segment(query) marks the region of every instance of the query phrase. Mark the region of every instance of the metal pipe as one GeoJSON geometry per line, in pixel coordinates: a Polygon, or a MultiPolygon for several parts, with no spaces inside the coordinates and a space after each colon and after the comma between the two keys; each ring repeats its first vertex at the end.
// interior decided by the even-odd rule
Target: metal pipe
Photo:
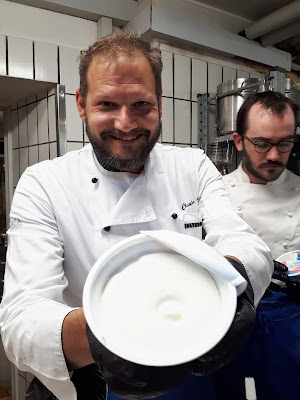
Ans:
{"type": "Polygon", "coordinates": [[[225,97],[235,94],[238,94],[245,90],[249,88],[257,87],[265,84],[265,81],[262,82],[249,84],[250,85],[239,87],[241,88],[234,89],[225,93],[217,94],[215,98],[219,99],[225,97]]]}
{"type": "Polygon", "coordinates": [[[245,34],[248,39],[254,39],[274,30],[280,27],[290,23],[300,18],[300,0],[297,0],[290,4],[250,24],[245,30],[245,34]]]}
{"type": "MultiPolygon", "coordinates": [[[[281,27],[262,36],[261,37],[260,39],[262,46],[266,47],[271,46],[284,40],[288,39],[297,35],[300,34],[300,19],[297,20],[287,25],[281,27]]],[[[300,3],[299,6],[300,8],[300,3]]]]}

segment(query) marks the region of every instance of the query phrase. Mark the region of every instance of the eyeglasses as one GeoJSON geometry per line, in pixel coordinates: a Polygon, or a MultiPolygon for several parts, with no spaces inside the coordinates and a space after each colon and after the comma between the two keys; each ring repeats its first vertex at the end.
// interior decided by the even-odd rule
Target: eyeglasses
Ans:
{"type": "Polygon", "coordinates": [[[276,146],[278,151],[281,153],[285,153],[291,151],[294,145],[295,141],[283,141],[276,143],[265,142],[263,141],[254,142],[251,140],[245,135],[242,136],[245,138],[254,145],[254,148],[256,152],[261,153],[266,153],[270,151],[273,146],[276,146]]]}

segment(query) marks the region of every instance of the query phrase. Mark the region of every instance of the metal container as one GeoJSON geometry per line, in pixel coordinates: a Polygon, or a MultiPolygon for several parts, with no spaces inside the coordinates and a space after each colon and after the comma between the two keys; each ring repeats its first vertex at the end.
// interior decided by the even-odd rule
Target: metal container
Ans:
{"type": "Polygon", "coordinates": [[[268,80],[263,77],[261,78],[241,78],[227,81],[217,86],[217,121],[216,128],[219,135],[224,135],[232,133],[236,130],[236,121],[238,110],[248,96],[257,92],[262,92],[268,90],[268,80]]]}
{"type": "Polygon", "coordinates": [[[299,126],[300,126],[300,84],[296,84],[290,79],[286,79],[286,85],[285,96],[287,97],[295,103],[298,107],[298,116],[296,125],[299,126]]]}

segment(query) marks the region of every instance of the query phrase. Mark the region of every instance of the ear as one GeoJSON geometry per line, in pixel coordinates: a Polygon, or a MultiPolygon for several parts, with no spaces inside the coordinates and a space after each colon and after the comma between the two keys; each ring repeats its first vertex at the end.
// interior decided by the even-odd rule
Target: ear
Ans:
{"type": "Polygon", "coordinates": [[[84,122],[85,118],[85,103],[83,97],[81,96],[80,89],[77,89],[76,92],[76,101],[77,109],[80,117],[84,122]]]}
{"type": "Polygon", "coordinates": [[[158,98],[158,102],[159,114],[159,118],[162,118],[162,94],[160,94],[160,96],[158,98]]]}
{"type": "Polygon", "coordinates": [[[238,151],[242,151],[243,149],[243,142],[242,137],[239,133],[235,132],[233,132],[232,137],[237,150],[238,151]]]}

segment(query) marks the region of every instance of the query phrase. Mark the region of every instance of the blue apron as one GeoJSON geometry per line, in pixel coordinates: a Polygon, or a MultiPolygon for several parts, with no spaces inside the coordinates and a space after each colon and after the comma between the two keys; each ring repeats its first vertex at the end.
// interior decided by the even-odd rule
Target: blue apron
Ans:
{"type": "MultiPolygon", "coordinates": [[[[255,381],[257,397],[258,400],[298,400],[300,396],[298,381],[300,380],[300,303],[292,302],[285,294],[273,292],[273,296],[261,300],[257,309],[257,321],[253,332],[242,350],[232,361],[228,366],[221,369],[210,377],[200,377],[192,376],[183,384],[164,395],[155,399],[159,400],[246,400],[245,383],[245,377],[253,377],[255,381]]],[[[119,397],[109,392],[107,400],[120,400],[119,397]]]]}

